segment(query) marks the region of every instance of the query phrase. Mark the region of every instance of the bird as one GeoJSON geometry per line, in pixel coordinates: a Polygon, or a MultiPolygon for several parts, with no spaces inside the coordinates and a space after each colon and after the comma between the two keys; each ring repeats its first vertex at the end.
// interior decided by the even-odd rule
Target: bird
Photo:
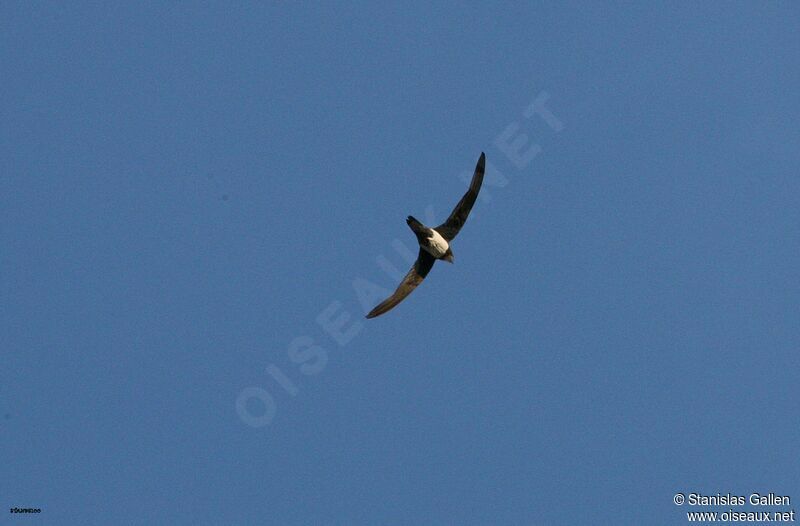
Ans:
{"type": "Polygon", "coordinates": [[[410,294],[427,276],[436,260],[443,260],[454,264],[454,257],[450,243],[457,235],[465,223],[478,195],[483,180],[485,168],[485,154],[482,152],[477,163],[469,188],[453,210],[445,222],[434,228],[427,227],[412,216],[408,216],[406,222],[416,236],[420,247],[418,257],[393,294],[380,303],[366,315],[367,319],[377,317],[391,310],[410,294]]]}

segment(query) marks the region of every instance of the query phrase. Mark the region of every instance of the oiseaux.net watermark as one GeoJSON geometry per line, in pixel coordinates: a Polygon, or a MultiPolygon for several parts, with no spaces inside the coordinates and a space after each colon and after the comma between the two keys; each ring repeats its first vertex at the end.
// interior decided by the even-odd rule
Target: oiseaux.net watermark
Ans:
{"type": "Polygon", "coordinates": [[[694,492],[688,493],[680,492],[673,495],[673,503],[677,506],[690,508],[685,512],[687,522],[795,522],[796,516],[795,510],[791,507],[791,497],[770,492],[765,493],[753,492],[746,495],[729,493],[723,494],[719,493],[710,495],[694,492]]]}
{"type": "MultiPolygon", "coordinates": [[[[327,349],[316,339],[309,335],[300,335],[290,341],[286,349],[286,357],[292,365],[293,375],[287,374],[284,369],[273,363],[266,364],[265,373],[271,379],[263,385],[245,387],[238,394],[235,401],[235,410],[242,422],[253,428],[263,428],[271,424],[277,413],[278,408],[276,399],[268,389],[268,385],[277,386],[290,397],[296,397],[300,389],[294,378],[318,375],[325,369],[329,358],[327,349]]],[[[521,113],[521,117],[510,122],[493,140],[493,145],[506,161],[517,171],[527,170],[533,161],[542,151],[540,144],[532,141],[522,128],[536,117],[538,122],[543,122],[551,134],[563,132],[565,125],[548,107],[549,94],[541,91],[521,113]]],[[[375,303],[388,295],[390,290],[358,276],[351,283],[355,297],[359,304],[361,315],[355,316],[344,305],[342,301],[334,300],[319,312],[315,319],[316,324],[330,340],[339,347],[345,347],[361,333],[364,327],[362,315],[367,313],[375,303]]],[[[491,188],[505,188],[509,182],[508,177],[491,160],[491,153],[487,158],[484,182],[479,199],[485,202],[491,201],[491,188]]],[[[394,284],[403,278],[404,272],[383,254],[375,256],[375,263],[394,284]]],[[[403,260],[406,267],[413,264],[416,258],[416,246],[412,248],[396,237],[390,244],[395,253],[403,260]]],[[[425,224],[435,224],[433,206],[425,207],[425,224]]],[[[458,178],[469,183],[472,171],[463,171],[458,178]]]]}

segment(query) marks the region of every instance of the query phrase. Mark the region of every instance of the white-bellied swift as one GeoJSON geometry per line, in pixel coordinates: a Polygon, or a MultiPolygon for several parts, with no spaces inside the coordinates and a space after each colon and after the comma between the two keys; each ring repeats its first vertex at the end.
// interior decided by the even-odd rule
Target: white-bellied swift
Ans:
{"type": "Polygon", "coordinates": [[[430,228],[424,225],[412,216],[408,216],[407,223],[417,237],[420,248],[418,258],[393,294],[378,305],[366,315],[366,318],[374,318],[390,310],[398,304],[414,290],[424,279],[430,271],[435,261],[439,259],[453,263],[454,259],[450,244],[462,228],[477,198],[483,179],[485,167],[485,154],[481,153],[474,172],[469,188],[445,222],[434,228],[430,228]]]}

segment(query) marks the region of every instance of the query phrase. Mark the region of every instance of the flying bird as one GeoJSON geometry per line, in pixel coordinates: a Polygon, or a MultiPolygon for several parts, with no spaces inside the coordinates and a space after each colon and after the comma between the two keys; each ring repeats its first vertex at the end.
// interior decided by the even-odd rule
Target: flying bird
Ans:
{"type": "Polygon", "coordinates": [[[450,243],[457,235],[463,226],[475,202],[482,184],[485,167],[485,154],[481,153],[474,172],[469,188],[444,223],[434,228],[427,227],[412,216],[408,216],[406,222],[417,237],[420,248],[417,260],[392,295],[388,297],[367,314],[365,318],[374,318],[392,309],[413,291],[424,279],[430,271],[437,258],[453,264],[454,258],[450,243]]]}

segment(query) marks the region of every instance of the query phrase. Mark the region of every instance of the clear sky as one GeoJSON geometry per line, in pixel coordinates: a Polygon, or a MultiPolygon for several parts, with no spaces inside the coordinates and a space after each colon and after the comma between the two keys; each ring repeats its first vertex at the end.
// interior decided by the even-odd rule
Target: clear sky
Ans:
{"type": "Polygon", "coordinates": [[[0,513],[9,524],[685,524],[689,505],[675,506],[673,495],[774,493],[800,505],[800,176],[800,9],[795,2],[525,3],[308,4],[161,2],[3,2],[0,11],[0,513]],[[406,215],[438,225],[458,200],[482,150],[489,168],[481,198],[453,247],[456,264],[437,263],[426,281],[394,311],[370,321],[362,317],[409,267],[405,251],[417,249],[406,215]],[[14,516],[1,508],[41,508],[37,516],[14,516]]]}

